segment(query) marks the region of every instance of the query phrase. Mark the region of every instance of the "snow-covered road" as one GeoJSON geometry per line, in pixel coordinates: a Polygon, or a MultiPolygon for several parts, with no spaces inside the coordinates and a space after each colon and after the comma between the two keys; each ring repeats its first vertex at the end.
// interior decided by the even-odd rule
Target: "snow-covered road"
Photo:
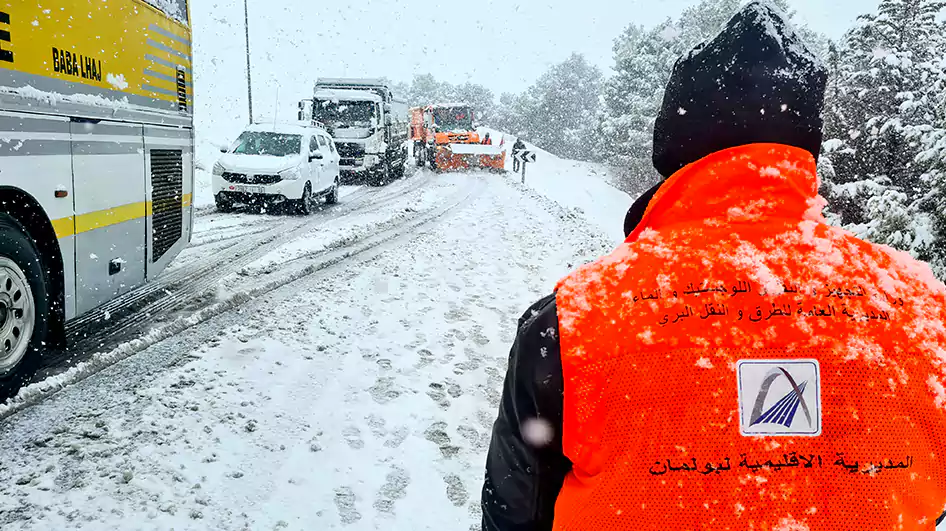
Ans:
{"type": "MultiPolygon", "coordinates": [[[[213,230],[205,227],[169,276],[205,267],[211,255],[218,263],[212,303],[195,312],[208,315],[138,346],[147,347],[117,363],[101,362],[100,371],[29,407],[21,408],[0,423],[0,476],[11,480],[0,483],[0,529],[475,529],[478,525],[478,503],[484,458],[516,320],[524,309],[573,266],[607,251],[613,242],[585,220],[516,182],[516,177],[478,174],[432,176],[422,173],[390,188],[390,199],[360,215],[330,216],[322,222],[256,217],[251,224],[219,217],[213,230]],[[217,254],[270,232],[270,222],[279,234],[245,257],[217,254]]],[[[360,200],[354,189],[348,203],[360,200]]]]}

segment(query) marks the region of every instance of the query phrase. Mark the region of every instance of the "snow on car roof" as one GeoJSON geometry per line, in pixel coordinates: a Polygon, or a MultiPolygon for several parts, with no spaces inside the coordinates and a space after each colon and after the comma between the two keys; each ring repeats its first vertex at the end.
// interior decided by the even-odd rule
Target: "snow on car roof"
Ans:
{"type": "Polygon", "coordinates": [[[314,99],[333,101],[363,101],[382,102],[381,96],[373,92],[364,90],[334,89],[317,89],[314,93],[314,99]]]}
{"type": "Polygon", "coordinates": [[[291,123],[279,122],[274,123],[270,122],[257,122],[246,127],[245,131],[272,132],[286,134],[302,134],[314,132],[313,130],[325,133],[323,128],[304,122],[295,122],[291,123]]]}

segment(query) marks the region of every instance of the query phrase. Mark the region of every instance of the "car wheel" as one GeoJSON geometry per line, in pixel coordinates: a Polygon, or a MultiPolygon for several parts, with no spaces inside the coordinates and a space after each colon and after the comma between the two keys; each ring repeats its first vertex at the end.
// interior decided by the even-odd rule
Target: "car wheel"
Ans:
{"type": "Polygon", "coordinates": [[[218,194],[215,198],[216,209],[218,212],[227,213],[234,211],[234,206],[233,202],[228,199],[221,194],[218,194]]]}
{"type": "Polygon", "coordinates": [[[44,272],[38,250],[17,221],[6,214],[0,214],[0,402],[11,397],[33,376],[39,365],[44,348],[49,322],[49,302],[51,295],[48,290],[49,282],[44,272]]]}
{"type": "Polygon", "coordinates": [[[308,181],[304,187],[302,197],[297,202],[297,210],[300,215],[311,215],[313,208],[313,199],[312,194],[311,185],[308,181]]]}
{"type": "Polygon", "coordinates": [[[326,196],[325,203],[330,205],[337,204],[339,199],[339,180],[337,177],[331,190],[326,196]]]}

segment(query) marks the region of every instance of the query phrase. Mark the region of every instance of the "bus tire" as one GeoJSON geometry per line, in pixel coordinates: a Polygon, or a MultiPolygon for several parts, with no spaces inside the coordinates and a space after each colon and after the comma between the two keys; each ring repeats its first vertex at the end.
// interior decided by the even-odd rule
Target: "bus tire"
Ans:
{"type": "Polygon", "coordinates": [[[49,295],[49,281],[44,271],[40,254],[33,240],[27,236],[21,225],[9,215],[0,212],[0,402],[14,396],[19,389],[32,378],[39,366],[45,347],[50,318],[49,295]]]}

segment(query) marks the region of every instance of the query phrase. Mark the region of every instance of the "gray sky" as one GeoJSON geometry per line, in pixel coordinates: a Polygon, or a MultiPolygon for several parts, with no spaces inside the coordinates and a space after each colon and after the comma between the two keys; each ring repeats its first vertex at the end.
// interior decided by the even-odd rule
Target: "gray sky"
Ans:
{"type": "MultiPolygon", "coordinates": [[[[333,2],[311,2],[295,0],[292,12],[298,16],[292,23],[304,22],[321,58],[319,73],[360,76],[382,74],[394,79],[409,79],[413,73],[431,72],[440,78],[458,81],[469,79],[488,85],[497,92],[523,89],[534,81],[549,65],[562,60],[573,51],[583,52],[592,62],[604,68],[610,68],[612,40],[631,22],[654,25],[694,4],[695,0],[478,0],[469,1],[405,0],[364,0],[333,2]]],[[[859,14],[876,8],[877,0],[792,0],[799,18],[815,29],[833,37],[839,37],[859,14]]],[[[266,17],[291,0],[250,0],[252,10],[266,17]]]]}
{"type": "MultiPolygon", "coordinates": [[[[564,60],[573,51],[580,52],[606,72],[612,67],[612,41],[632,22],[651,26],[676,15],[697,0],[431,0],[346,0],[334,1],[286,0],[249,0],[251,41],[253,51],[254,97],[257,109],[272,115],[279,86],[279,118],[293,117],[297,100],[310,96],[315,77],[385,77],[408,82],[415,73],[433,73],[438,79],[457,83],[469,80],[485,85],[498,95],[504,91],[521,91],[533,83],[550,65],[564,60]]],[[[242,0],[191,0],[201,119],[224,122],[242,120],[224,109],[245,109],[245,71],[242,0]]],[[[802,21],[831,37],[839,37],[853,22],[858,14],[875,10],[878,0],[790,0],[802,21]]]]}

